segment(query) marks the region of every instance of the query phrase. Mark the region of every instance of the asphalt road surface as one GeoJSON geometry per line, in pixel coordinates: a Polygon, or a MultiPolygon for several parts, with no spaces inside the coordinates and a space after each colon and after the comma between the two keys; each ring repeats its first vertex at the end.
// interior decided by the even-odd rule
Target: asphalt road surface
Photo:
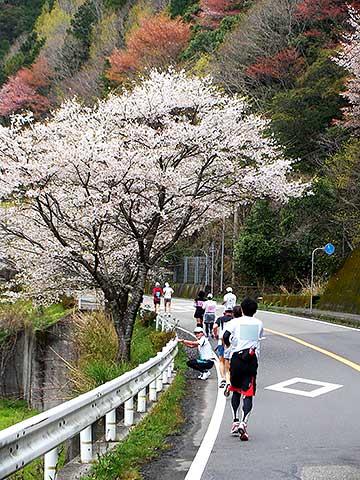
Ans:
{"type": "MultiPolygon", "coordinates": [[[[266,339],[262,342],[258,373],[257,392],[252,413],[248,424],[249,442],[243,442],[229,434],[232,421],[229,399],[213,446],[208,446],[211,451],[203,473],[187,476],[187,480],[213,480],[232,479],[273,480],[291,479],[304,480],[360,480],[360,417],[359,413],[360,389],[360,330],[352,329],[287,315],[259,311],[256,316],[264,322],[266,339]]],[[[173,299],[172,312],[182,327],[192,330],[195,325],[192,302],[181,299],[173,299]]],[[[207,382],[217,382],[214,374],[207,382]]],[[[219,416],[223,412],[214,412],[219,416]]],[[[219,306],[218,313],[223,311],[219,306]]]]}

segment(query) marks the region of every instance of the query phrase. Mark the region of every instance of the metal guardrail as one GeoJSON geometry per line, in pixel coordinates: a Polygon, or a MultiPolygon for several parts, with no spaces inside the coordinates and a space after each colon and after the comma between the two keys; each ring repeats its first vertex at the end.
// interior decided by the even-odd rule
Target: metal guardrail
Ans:
{"type": "Polygon", "coordinates": [[[178,325],[178,321],[175,321],[175,319],[172,315],[171,313],[158,313],[155,319],[156,325],[156,330],[167,331],[174,331],[178,325]]]}
{"type": "Polygon", "coordinates": [[[104,305],[103,303],[97,295],[92,293],[88,293],[90,294],[81,294],[78,298],[78,309],[81,311],[89,311],[100,310],[104,309],[104,305]]]}
{"type": "Polygon", "coordinates": [[[110,442],[116,441],[116,408],[124,403],[124,426],[130,426],[134,424],[134,398],[137,394],[137,412],[143,412],[147,411],[147,387],[150,401],[157,401],[157,395],[163,388],[163,384],[170,383],[174,366],[174,359],[177,353],[177,340],[171,340],[157,355],[138,367],[99,387],[38,415],[10,427],[0,432],[0,480],[21,469],[32,461],[44,455],[44,480],[55,480],[58,460],[58,447],[65,441],[80,433],[80,457],[82,463],[90,463],[93,459],[93,442],[91,425],[105,415],[105,441],[110,442]]]}

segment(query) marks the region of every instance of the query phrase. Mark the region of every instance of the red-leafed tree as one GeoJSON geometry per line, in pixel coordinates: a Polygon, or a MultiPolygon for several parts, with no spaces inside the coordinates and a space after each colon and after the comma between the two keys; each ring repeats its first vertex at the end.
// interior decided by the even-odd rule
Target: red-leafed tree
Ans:
{"type": "Polygon", "coordinates": [[[328,20],[335,23],[344,21],[348,16],[348,6],[349,4],[355,8],[360,8],[360,0],[355,0],[347,2],[341,0],[303,0],[298,5],[296,14],[299,19],[311,22],[311,23],[327,21],[328,20]]]}
{"type": "Polygon", "coordinates": [[[212,27],[216,28],[225,16],[235,15],[239,13],[241,6],[241,2],[234,0],[200,0],[200,12],[198,16],[199,22],[203,25],[208,27],[212,27]]]}
{"type": "Polygon", "coordinates": [[[45,58],[41,57],[29,68],[22,68],[4,84],[0,91],[0,116],[5,116],[25,110],[32,110],[36,116],[49,110],[51,103],[49,99],[41,91],[49,85],[52,75],[45,58]]]}
{"type": "Polygon", "coordinates": [[[131,32],[127,40],[126,48],[122,50],[115,49],[109,58],[111,67],[107,72],[107,76],[110,80],[121,82],[132,74],[141,71],[146,68],[151,68],[156,67],[161,68],[165,67],[177,59],[179,55],[185,48],[190,38],[190,26],[178,18],[172,19],[164,14],[160,14],[143,19],[140,23],[139,27],[131,32]]]}
{"type": "Polygon", "coordinates": [[[271,57],[265,57],[257,58],[256,62],[248,67],[245,72],[249,77],[260,81],[273,80],[279,80],[283,82],[286,82],[293,79],[302,69],[304,65],[304,61],[295,48],[289,48],[283,50],[271,57]]]}
{"type": "Polygon", "coordinates": [[[223,16],[232,14],[239,11],[239,6],[240,2],[232,0],[200,0],[200,9],[209,15],[214,15],[223,16]]]}

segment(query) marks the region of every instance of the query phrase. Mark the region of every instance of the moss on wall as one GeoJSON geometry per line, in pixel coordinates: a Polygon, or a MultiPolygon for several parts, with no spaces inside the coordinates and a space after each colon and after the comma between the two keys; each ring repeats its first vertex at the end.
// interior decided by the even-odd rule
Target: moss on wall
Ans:
{"type": "Polygon", "coordinates": [[[332,276],[324,293],[320,299],[318,307],[325,310],[341,311],[360,314],[360,248],[356,248],[348,258],[340,270],[332,276]]]}
{"type": "Polygon", "coordinates": [[[310,301],[310,295],[291,295],[277,294],[279,295],[274,294],[268,295],[263,295],[262,302],[265,304],[284,307],[299,307],[304,308],[309,307],[310,301]]]}

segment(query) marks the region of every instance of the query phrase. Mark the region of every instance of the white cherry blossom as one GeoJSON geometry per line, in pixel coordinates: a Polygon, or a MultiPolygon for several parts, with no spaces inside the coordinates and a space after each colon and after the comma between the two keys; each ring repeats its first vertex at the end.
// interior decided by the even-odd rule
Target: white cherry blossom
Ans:
{"type": "Polygon", "coordinates": [[[265,135],[269,123],[261,117],[247,113],[248,107],[243,99],[226,95],[215,87],[210,77],[200,79],[170,70],[164,73],[154,71],[137,86],[119,96],[112,95],[92,108],[82,106],[76,99],[67,102],[46,121],[35,123],[30,116],[15,117],[10,127],[0,127],[0,197],[4,203],[0,210],[1,254],[14,261],[19,272],[17,279],[22,285],[21,294],[42,302],[51,301],[66,293],[92,288],[101,290],[112,313],[119,338],[120,358],[128,357],[134,319],[141,300],[147,273],[180,238],[229,213],[229,202],[247,202],[255,198],[268,197],[284,203],[289,197],[301,195],[308,185],[289,179],[292,167],[273,138],[265,135]]]}

